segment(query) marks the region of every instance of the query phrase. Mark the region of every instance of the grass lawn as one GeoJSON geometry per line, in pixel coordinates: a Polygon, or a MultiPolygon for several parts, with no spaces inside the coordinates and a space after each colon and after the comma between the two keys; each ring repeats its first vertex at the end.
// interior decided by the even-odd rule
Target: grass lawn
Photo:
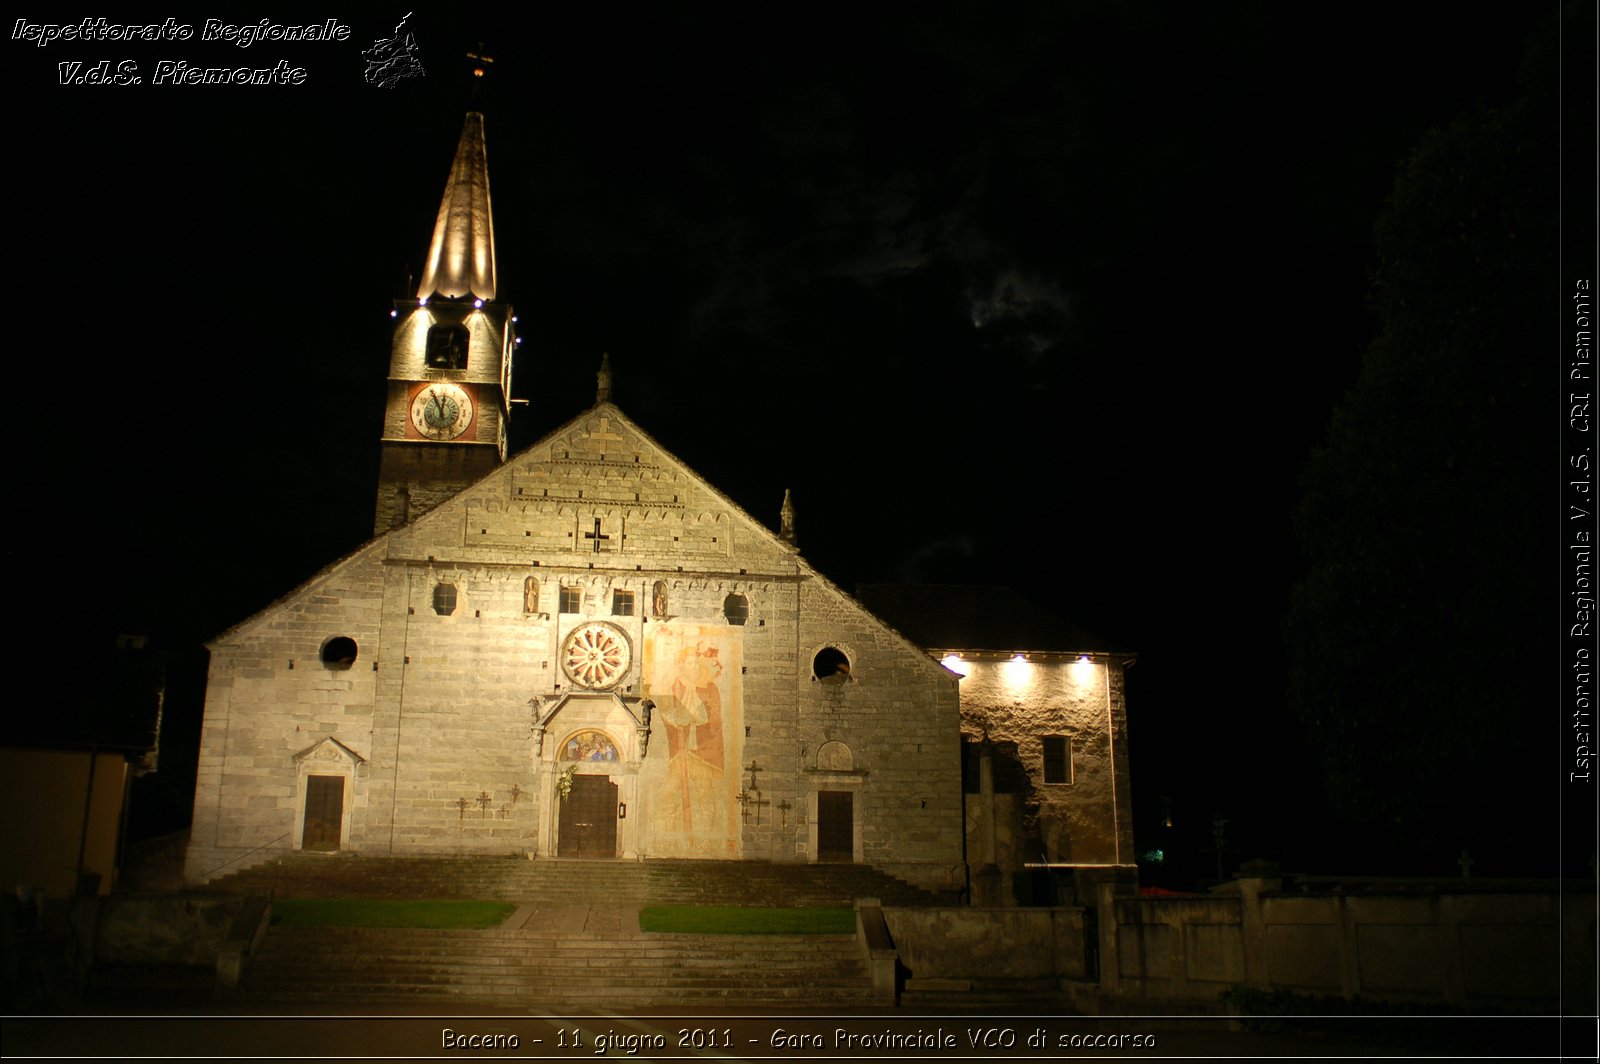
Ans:
{"type": "Polygon", "coordinates": [[[648,932],[714,934],[847,934],[855,931],[855,913],[849,908],[774,908],[719,906],[651,906],[641,910],[639,919],[641,930],[648,932]]]}
{"type": "Polygon", "coordinates": [[[479,929],[495,926],[503,922],[517,908],[514,904],[474,901],[434,900],[284,899],[273,901],[272,923],[286,927],[317,927],[321,926],[464,929],[479,929]]]}

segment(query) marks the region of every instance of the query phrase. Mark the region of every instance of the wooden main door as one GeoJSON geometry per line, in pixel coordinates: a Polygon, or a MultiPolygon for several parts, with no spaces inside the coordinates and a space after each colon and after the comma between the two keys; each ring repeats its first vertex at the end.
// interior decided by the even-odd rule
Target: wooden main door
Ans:
{"type": "Polygon", "coordinates": [[[853,793],[848,791],[819,791],[818,796],[818,861],[849,862],[853,861],[853,793]]]}
{"type": "Polygon", "coordinates": [[[309,775],[307,781],[301,848],[305,850],[336,851],[341,846],[344,790],[345,779],[341,776],[309,775]]]}
{"type": "Polygon", "coordinates": [[[559,822],[558,857],[614,858],[617,854],[617,823],[618,787],[605,775],[573,775],[571,792],[561,803],[559,822]]]}

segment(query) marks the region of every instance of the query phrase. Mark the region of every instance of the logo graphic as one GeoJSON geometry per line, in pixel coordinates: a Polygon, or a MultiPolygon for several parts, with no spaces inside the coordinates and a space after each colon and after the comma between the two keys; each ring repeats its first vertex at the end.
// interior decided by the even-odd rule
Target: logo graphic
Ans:
{"type": "Polygon", "coordinates": [[[411,17],[409,11],[396,26],[393,37],[375,40],[372,47],[361,53],[367,64],[364,76],[368,84],[391,89],[403,78],[427,76],[425,70],[417,57],[418,47],[414,34],[406,29],[406,21],[411,17]]]}

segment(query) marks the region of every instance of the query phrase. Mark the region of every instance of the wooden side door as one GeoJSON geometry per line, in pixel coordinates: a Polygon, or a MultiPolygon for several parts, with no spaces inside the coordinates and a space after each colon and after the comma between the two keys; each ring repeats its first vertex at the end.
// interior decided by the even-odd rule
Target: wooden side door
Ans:
{"type": "Polygon", "coordinates": [[[303,850],[334,851],[340,849],[342,838],[342,822],[345,778],[341,776],[311,775],[307,777],[307,785],[301,846],[303,850]]]}

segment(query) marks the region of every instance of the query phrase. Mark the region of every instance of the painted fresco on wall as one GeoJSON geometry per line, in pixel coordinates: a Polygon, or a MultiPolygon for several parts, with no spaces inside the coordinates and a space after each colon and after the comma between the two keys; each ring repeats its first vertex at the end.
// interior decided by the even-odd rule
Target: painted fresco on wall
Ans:
{"type": "Polygon", "coordinates": [[[643,849],[648,855],[729,859],[740,856],[739,809],[736,796],[740,788],[743,728],[740,633],[726,626],[665,623],[646,626],[644,665],[645,688],[655,704],[652,723],[655,737],[640,777],[649,804],[643,849]]]}
{"type": "Polygon", "coordinates": [[[579,762],[619,762],[619,755],[614,745],[607,736],[597,731],[585,731],[573,735],[564,745],[561,752],[561,760],[579,762]]]}

